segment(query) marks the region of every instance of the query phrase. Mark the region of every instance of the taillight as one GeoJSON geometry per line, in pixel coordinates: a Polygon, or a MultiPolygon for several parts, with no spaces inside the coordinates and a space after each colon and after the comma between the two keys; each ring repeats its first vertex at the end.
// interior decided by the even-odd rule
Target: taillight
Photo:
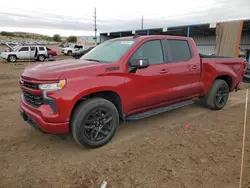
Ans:
{"type": "Polygon", "coordinates": [[[246,69],[248,65],[248,62],[246,61],[244,61],[244,69],[246,69]]]}

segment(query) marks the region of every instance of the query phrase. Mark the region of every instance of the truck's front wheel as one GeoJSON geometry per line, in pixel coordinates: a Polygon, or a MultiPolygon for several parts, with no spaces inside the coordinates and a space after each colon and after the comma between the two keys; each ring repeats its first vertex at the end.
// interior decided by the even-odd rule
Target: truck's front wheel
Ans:
{"type": "Polygon", "coordinates": [[[203,99],[206,105],[210,108],[215,110],[219,110],[223,108],[226,104],[228,100],[229,96],[229,87],[226,81],[220,79],[216,79],[218,80],[215,80],[211,87],[210,91],[207,94],[203,99]]]}
{"type": "Polygon", "coordinates": [[[119,124],[119,115],[117,110],[114,104],[107,100],[100,98],[92,98],[78,105],[74,112],[72,117],[71,126],[72,134],[76,142],[82,146],[90,148],[95,148],[100,147],[104,145],[110,141],[114,135],[119,124]]]}

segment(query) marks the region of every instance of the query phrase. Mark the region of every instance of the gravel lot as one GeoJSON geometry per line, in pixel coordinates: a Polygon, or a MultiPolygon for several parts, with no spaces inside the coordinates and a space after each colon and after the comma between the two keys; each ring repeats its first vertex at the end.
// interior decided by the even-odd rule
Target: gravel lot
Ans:
{"type": "MultiPolygon", "coordinates": [[[[222,111],[212,111],[204,108],[197,104],[158,115],[139,121],[122,123],[114,139],[107,145],[99,149],[91,150],[79,147],[72,139],[62,140],[49,135],[43,135],[22,121],[18,111],[19,99],[19,88],[18,81],[21,71],[30,63],[23,63],[23,65],[13,66],[9,64],[0,62],[0,167],[0,187],[7,188],[34,188],[38,187],[55,188],[90,188],[98,187],[104,179],[108,182],[107,188],[149,187],[197,188],[228,188],[238,187],[240,171],[241,149],[244,113],[245,88],[250,88],[250,84],[244,84],[241,91],[231,94],[229,103],[222,111]]],[[[250,130],[250,125],[248,122],[244,167],[243,181],[245,188],[250,179],[250,130]]]]}

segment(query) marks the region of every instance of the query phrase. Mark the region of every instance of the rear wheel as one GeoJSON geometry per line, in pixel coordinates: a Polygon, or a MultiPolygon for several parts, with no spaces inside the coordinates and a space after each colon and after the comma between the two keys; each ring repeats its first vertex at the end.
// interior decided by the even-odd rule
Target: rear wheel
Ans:
{"type": "Polygon", "coordinates": [[[218,79],[216,80],[215,80],[211,87],[210,91],[207,94],[203,99],[206,106],[210,108],[215,110],[219,110],[223,108],[226,104],[228,100],[229,96],[229,87],[226,81],[218,79]]]}
{"type": "Polygon", "coordinates": [[[73,114],[71,124],[72,133],[73,137],[77,143],[83,146],[90,148],[97,148],[102,146],[108,143],[113,137],[119,124],[119,115],[117,110],[113,103],[107,100],[100,98],[94,98],[86,101],[80,104],[76,109],[73,114]]]}
{"type": "Polygon", "coordinates": [[[38,58],[38,60],[42,62],[45,61],[45,56],[43,55],[39,55],[38,58]]]}

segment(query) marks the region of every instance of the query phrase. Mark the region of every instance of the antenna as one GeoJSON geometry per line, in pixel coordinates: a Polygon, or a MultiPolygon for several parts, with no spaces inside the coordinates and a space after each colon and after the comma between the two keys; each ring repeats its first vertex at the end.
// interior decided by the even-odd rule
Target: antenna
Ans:
{"type": "Polygon", "coordinates": [[[142,16],[141,25],[141,30],[143,30],[143,23],[144,25],[143,21],[144,22],[143,18],[143,14],[142,16]]]}
{"type": "Polygon", "coordinates": [[[94,36],[95,43],[95,47],[97,44],[97,30],[96,17],[96,6],[94,9],[94,26],[95,38],[94,36]]]}

